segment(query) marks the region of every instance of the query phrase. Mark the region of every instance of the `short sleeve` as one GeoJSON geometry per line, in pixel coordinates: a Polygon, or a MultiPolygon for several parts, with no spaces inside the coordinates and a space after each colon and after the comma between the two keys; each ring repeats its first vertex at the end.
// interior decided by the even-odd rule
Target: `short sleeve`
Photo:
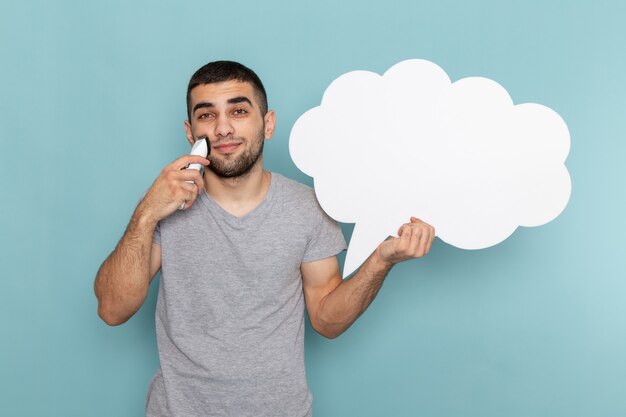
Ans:
{"type": "Polygon", "coordinates": [[[303,262],[310,262],[334,256],[346,249],[346,242],[338,223],[327,215],[320,207],[319,212],[320,220],[307,245],[303,259],[303,262]]]}

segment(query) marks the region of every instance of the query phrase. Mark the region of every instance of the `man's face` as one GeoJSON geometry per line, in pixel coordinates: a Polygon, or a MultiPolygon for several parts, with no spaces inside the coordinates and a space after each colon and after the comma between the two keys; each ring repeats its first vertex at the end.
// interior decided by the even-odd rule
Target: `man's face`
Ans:
{"type": "Polygon", "coordinates": [[[211,149],[209,157],[210,164],[207,168],[219,176],[229,178],[241,176],[249,172],[256,163],[260,163],[264,140],[270,139],[274,129],[275,115],[271,110],[262,116],[252,84],[238,81],[225,81],[227,82],[199,85],[191,90],[190,99],[191,119],[185,123],[188,140],[192,143],[199,137],[207,136],[209,140],[211,149]]]}

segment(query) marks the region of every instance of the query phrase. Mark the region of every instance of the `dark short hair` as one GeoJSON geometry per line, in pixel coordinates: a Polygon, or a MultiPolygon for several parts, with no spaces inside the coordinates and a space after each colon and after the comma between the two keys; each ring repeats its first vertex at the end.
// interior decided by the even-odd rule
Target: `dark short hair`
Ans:
{"type": "Polygon", "coordinates": [[[260,106],[261,114],[265,115],[268,108],[266,91],[260,79],[254,71],[239,63],[231,61],[214,61],[203,66],[196,71],[191,78],[188,85],[186,98],[188,119],[191,123],[191,103],[190,96],[192,89],[200,85],[236,80],[242,82],[247,82],[251,83],[256,94],[260,106]]]}

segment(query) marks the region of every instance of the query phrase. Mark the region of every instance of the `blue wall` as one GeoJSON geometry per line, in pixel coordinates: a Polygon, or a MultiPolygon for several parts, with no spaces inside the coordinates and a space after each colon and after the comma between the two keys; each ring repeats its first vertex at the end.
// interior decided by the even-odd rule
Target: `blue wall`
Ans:
{"type": "Polygon", "coordinates": [[[348,332],[331,342],[306,329],[306,363],[317,416],[521,416],[626,416],[626,336],[625,185],[626,48],[625,3],[617,1],[404,1],[226,2],[204,1],[38,1],[0,3],[0,174],[2,202],[0,206],[0,416],[142,416],[146,387],[158,363],[153,322],[156,285],[140,312],[122,327],[110,328],[98,320],[92,286],[96,270],[120,238],[136,202],[164,165],[188,150],[183,131],[185,86],[193,70],[212,59],[235,59],[253,67],[265,82],[279,122],[278,132],[265,149],[268,168],[310,184],[291,162],[287,151],[290,128],[301,113],[318,104],[327,85],[340,74],[359,68],[381,72],[404,58],[426,58],[442,66],[454,80],[468,76],[488,76],[506,87],[516,103],[537,101],[554,109],[565,119],[571,131],[572,149],[567,163],[574,184],[571,200],[561,217],[543,227],[519,230],[503,244],[481,251],[463,251],[437,241],[428,257],[396,267],[371,307],[348,332]]]}

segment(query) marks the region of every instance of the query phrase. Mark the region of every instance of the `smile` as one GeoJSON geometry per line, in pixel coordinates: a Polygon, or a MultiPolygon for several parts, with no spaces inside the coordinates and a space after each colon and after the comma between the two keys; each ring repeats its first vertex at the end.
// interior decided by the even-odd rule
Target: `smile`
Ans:
{"type": "Polygon", "coordinates": [[[241,145],[241,142],[237,142],[235,143],[231,142],[229,143],[225,143],[214,146],[213,145],[213,149],[221,153],[231,153],[241,145]]]}

